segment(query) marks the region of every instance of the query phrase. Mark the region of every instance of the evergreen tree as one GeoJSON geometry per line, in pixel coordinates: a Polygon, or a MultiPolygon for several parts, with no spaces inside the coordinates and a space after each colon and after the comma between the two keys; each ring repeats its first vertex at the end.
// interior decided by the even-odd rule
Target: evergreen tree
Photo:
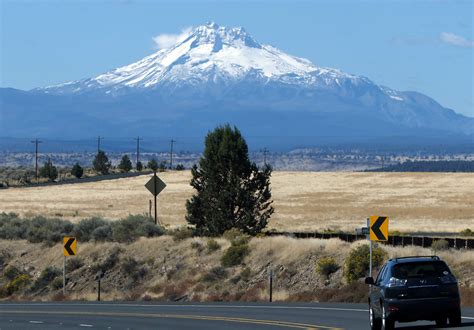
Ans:
{"type": "Polygon", "coordinates": [[[122,158],[120,163],[118,167],[122,172],[128,172],[133,168],[132,163],[128,155],[124,155],[122,158]]]}
{"type": "Polygon", "coordinates": [[[153,158],[148,162],[147,167],[153,170],[153,171],[157,171],[158,167],[158,164],[155,158],[153,158]]]}
{"type": "Polygon", "coordinates": [[[80,178],[83,176],[83,169],[77,161],[76,164],[72,167],[71,172],[72,175],[79,179],[80,178]]]}
{"type": "Polygon", "coordinates": [[[47,178],[51,181],[54,181],[58,176],[58,171],[57,169],[53,164],[50,158],[49,158],[45,163],[43,167],[40,168],[39,175],[42,177],[47,178]]]}
{"type": "Polygon", "coordinates": [[[255,163],[251,163],[248,157],[248,148],[246,142],[237,128],[227,125],[217,128],[208,134],[205,141],[205,149],[202,157],[199,162],[199,167],[194,165],[192,169],[192,178],[190,184],[197,192],[186,204],[187,211],[186,220],[191,224],[195,225],[198,234],[219,235],[232,228],[237,228],[250,235],[255,235],[263,230],[274,211],[272,205],[270,185],[271,167],[267,164],[260,170],[255,163]]]}
{"type": "Polygon", "coordinates": [[[164,172],[165,171],[167,167],[166,163],[168,162],[164,161],[161,161],[159,165],[159,168],[160,172],[164,172]]]}
{"type": "Polygon", "coordinates": [[[139,160],[136,164],[136,167],[137,171],[141,172],[143,169],[143,165],[139,160]]]}
{"type": "Polygon", "coordinates": [[[104,175],[109,173],[109,170],[111,166],[111,164],[109,160],[104,151],[100,150],[97,154],[93,162],[93,166],[95,171],[99,173],[104,175]]]}

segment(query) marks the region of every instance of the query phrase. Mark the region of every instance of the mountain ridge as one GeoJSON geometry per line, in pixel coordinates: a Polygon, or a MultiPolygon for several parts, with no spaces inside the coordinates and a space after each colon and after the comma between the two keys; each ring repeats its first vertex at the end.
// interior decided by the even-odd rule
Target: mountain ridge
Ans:
{"type": "Polygon", "coordinates": [[[444,107],[426,95],[410,91],[398,91],[375,83],[367,77],[348,74],[336,69],[320,67],[305,59],[287,54],[274,47],[260,43],[242,28],[229,28],[210,23],[194,28],[174,45],[156,52],[138,61],[104,73],[94,77],[36,89],[26,92],[0,89],[0,115],[12,125],[1,125],[5,135],[18,136],[49,135],[60,132],[70,137],[82,137],[84,132],[117,136],[121,134],[133,135],[153,131],[175,135],[204,135],[216,125],[228,122],[236,125],[249,134],[293,134],[314,135],[315,131],[322,135],[341,135],[340,141],[348,140],[365,132],[372,132],[374,136],[423,136],[427,135],[472,137],[474,133],[474,118],[464,116],[444,107]]]}

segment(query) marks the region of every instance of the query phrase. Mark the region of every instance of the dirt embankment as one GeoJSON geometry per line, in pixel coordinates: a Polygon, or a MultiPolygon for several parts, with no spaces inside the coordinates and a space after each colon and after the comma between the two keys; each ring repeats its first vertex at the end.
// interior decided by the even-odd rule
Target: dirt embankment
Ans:
{"type": "MultiPolygon", "coordinates": [[[[79,243],[78,256],[67,258],[68,276],[66,297],[62,297],[62,247],[58,245],[47,247],[22,241],[0,240],[0,269],[2,274],[0,282],[5,299],[21,299],[36,300],[69,299],[95,300],[97,285],[95,277],[100,268],[106,270],[101,283],[103,300],[132,300],[217,301],[224,300],[263,301],[268,299],[268,277],[271,268],[274,274],[274,301],[366,301],[367,286],[358,281],[347,286],[344,277],[344,262],[350,249],[363,242],[349,244],[339,240],[295,239],[284,237],[253,238],[249,243],[249,253],[239,265],[231,267],[222,267],[221,258],[230,245],[228,240],[221,238],[214,241],[218,244],[209,244],[207,238],[190,238],[177,241],[168,235],[156,238],[142,239],[130,244],[104,243],[79,243]],[[327,277],[317,271],[316,264],[322,257],[332,257],[339,268],[327,277]],[[13,290],[6,298],[7,290],[13,290]],[[12,274],[12,269],[16,269],[18,273],[12,274]]],[[[444,251],[439,254],[450,266],[460,281],[465,305],[474,305],[474,251],[444,251]]],[[[383,247],[390,257],[412,255],[431,255],[432,251],[420,248],[401,248],[383,247]]]]}

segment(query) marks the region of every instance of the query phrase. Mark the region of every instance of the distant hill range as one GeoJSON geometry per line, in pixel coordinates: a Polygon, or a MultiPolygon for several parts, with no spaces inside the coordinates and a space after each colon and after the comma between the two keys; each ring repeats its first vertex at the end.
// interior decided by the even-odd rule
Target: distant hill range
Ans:
{"type": "Polygon", "coordinates": [[[286,137],[292,137],[292,148],[296,138],[301,137],[301,147],[329,143],[402,143],[470,145],[474,140],[474,118],[464,116],[442,106],[428,96],[412,91],[401,92],[376,84],[366,77],[348,74],[335,69],[319,67],[307,60],[289,55],[271,46],[259,43],[242,28],[229,28],[210,23],[193,29],[173,46],[159,51],[135,63],[107,72],[96,77],[25,91],[9,88],[0,88],[0,135],[4,137],[33,137],[79,139],[99,135],[114,137],[149,136],[203,136],[217,125],[230,122],[240,128],[245,135],[267,137],[258,142],[274,149],[289,147],[286,137]]]}

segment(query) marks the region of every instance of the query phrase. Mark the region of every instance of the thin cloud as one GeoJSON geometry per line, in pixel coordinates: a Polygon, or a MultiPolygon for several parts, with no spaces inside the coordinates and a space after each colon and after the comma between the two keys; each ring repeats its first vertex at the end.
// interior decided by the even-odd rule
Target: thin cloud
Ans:
{"type": "Polygon", "coordinates": [[[153,36],[153,40],[157,49],[164,49],[168,48],[172,46],[178,42],[183,41],[189,34],[192,30],[191,26],[186,28],[182,29],[181,33],[177,34],[160,34],[154,37],[153,36]]]}
{"type": "Polygon", "coordinates": [[[439,37],[440,41],[444,43],[460,47],[473,48],[474,46],[474,41],[465,38],[456,34],[448,32],[442,32],[439,37]]]}

